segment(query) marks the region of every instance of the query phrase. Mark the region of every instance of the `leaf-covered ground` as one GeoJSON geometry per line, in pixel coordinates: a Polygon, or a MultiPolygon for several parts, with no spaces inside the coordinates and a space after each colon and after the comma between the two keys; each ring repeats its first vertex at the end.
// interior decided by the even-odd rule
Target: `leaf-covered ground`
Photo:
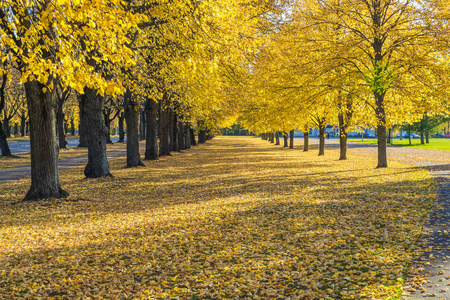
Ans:
{"type": "Polygon", "coordinates": [[[60,299],[86,298],[95,299],[167,299],[177,297],[184,299],[277,299],[290,297],[298,299],[397,299],[401,294],[402,282],[416,248],[415,244],[426,214],[430,209],[436,194],[434,182],[425,171],[392,163],[388,169],[374,169],[375,161],[369,158],[352,158],[348,161],[337,161],[338,153],[330,152],[324,157],[318,157],[315,151],[310,153],[278,147],[256,138],[240,137],[219,137],[208,143],[135,169],[125,169],[124,158],[112,160],[113,179],[83,180],[82,168],[61,171],[62,185],[72,193],[67,201],[56,200],[14,204],[25,194],[29,184],[28,179],[0,186],[0,299],[33,299],[38,297],[60,299]]]}

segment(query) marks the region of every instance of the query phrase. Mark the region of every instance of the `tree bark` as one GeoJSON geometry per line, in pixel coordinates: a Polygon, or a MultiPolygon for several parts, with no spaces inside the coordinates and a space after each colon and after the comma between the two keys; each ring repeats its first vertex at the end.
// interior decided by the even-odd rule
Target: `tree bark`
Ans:
{"type": "Polygon", "coordinates": [[[65,135],[64,125],[64,121],[65,115],[64,117],[63,107],[64,101],[63,97],[59,97],[58,101],[57,120],[57,131],[58,135],[59,147],[60,149],[64,149],[67,148],[66,133],[65,135]]]}
{"type": "Polygon", "coordinates": [[[284,142],[284,146],[282,147],[288,147],[288,134],[284,132],[283,134],[284,142]]]}
{"type": "Polygon", "coordinates": [[[304,136],[304,144],[303,151],[305,152],[309,151],[309,132],[303,132],[304,136]]]}
{"type": "Polygon", "coordinates": [[[178,121],[178,147],[179,151],[185,150],[186,148],[185,132],[184,123],[180,121],[178,121]]]}
{"type": "Polygon", "coordinates": [[[319,125],[319,156],[323,156],[325,153],[324,154],[325,144],[325,126],[324,122],[320,122],[319,125]]]}
{"type": "Polygon", "coordinates": [[[280,145],[280,133],[278,130],[275,134],[276,141],[275,145],[280,145]]]}
{"type": "Polygon", "coordinates": [[[112,176],[109,169],[109,164],[107,158],[106,147],[107,129],[104,123],[103,112],[104,97],[97,94],[97,90],[85,87],[84,89],[84,93],[81,97],[84,101],[83,113],[86,127],[86,136],[88,151],[88,162],[85,168],[84,173],[87,178],[96,178],[108,176],[112,176]]]}
{"type": "Polygon", "coordinates": [[[127,129],[127,163],[126,167],[131,168],[129,167],[145,166],[141,160],[140,155],[139,147],[140,133],[139,127],[140,113],[140,107],[139,102],[133,101],[131,92],[128,88],[124,95],[124,112],[127,129]]]}
{"type": "Polygon", "coordinates": [[[198,139],[198,144],[201,144],[206,142],[206,130],[202,127],[204,123],[203,121],[199,121],[198,126],[199,126],[198,139]]]}
{"type": "Polygon", "coordinates": [[[426,133],[425,137],[426,139],[426,143],[429,144],[429,133],[426,133]]]}
{"type": "Polygon", "coordinates": [[[26,135],[26,115],[23,113],[22,112],[21,119],[21,124],[20,128],[21,126],[20,132],[21,130],[21,135],[22,137],[26,135]]]}
{"type": "Polygon", "coordinates": [[[163,97],[163,101],[160,105],[160,108],[159,127],[160,143],[159,156],[170,156],[170,142],[169,119],[169,108],[165,100],[166,100],[167,96],[166,95],[163,97]]]}
{"type": "Polygon", "coordinates": [[[424,132],[421,132],[420,135],[421,143],[422,145],[425,144],[425,136],[424,132]]]}
{"type": "Polygon", "coordinates": [[[190,131],[190,127],[189,123],[186,123],[184,127],[185,131],[185,149],[190,149],[191,147],[191,142],[190,131]]]}
{"type": "Polygon", "coordinates": [[[192,128],[190,128],[190,132],[191,146],[196,146],[197,144],[195,137],[194,129],[192,128]]]}
{"type": "Polygon", "coordinates": [[[139,108],[138,115],[138,122],[139,136],[139,140],[145,140],[146,138],[146,117],[145,113],[142,108],[139,108]]]}
{"type": "Polygon", "coordinates": [[[346,122],[343,111],[342,113],[341,111],[338,116],[339,123],[340,143],[340,156],[339,160],[347,160],[347,147],[348,127],[348,122],[346,122]]]}
{"type": "Polygon", "coordinates": [[[103,113],[104,117],[104,122],[107,130],[106,143],[108,144],[112,144],[111,135],[111,121],[109,117],[110,115],[110,111],[108,108],[106,111],[105,109],[103,113]]]}
{"type": "Polygon", "coordinates": [[[291,130],[290,133],[290,141],[289,148],[292,149],[294,148],[294,134],[295,130],[291,130]]]}
{"type": "Polygon", "coordinates": [[[78,127],[79,135],[79,143],[78,147],[87,147],[87,121],[86,117],[85,108],[86,97],[82,96],[80,96],[79,101],[79,129],[78,127]]]}
{"type": "MultiPolygon", "coordinates": [[[[4,130],[3,129],[3,125],[1,119],[0,121],[0,148],[2,156],[12,156],[7,140],[7,137],[4,130]]],[[[0,114],[3,110],[5,105],[6,100],[5,97],[5,91],[7,80],[7,73],[5,72],[2,77],[2,84],[0,87],[0,114]]]]}
{"type": "Polygon", "coordinates": [[[124,142],[125,133],[124,130],[124,120],[125,118],[124,113],[121,113],[118,118],[119,132],[119,138],[118,142],[124,142]]]}
{"type": "Polygon", "coordinates": [[[178,118],[178,116],[174,111],[173,109],[170,109],[170,117],[169,121],[170,127],[170,143],[171,151],[176,151],[176,152],[180,151],[179,138],[178,118]]]}
{"type": "Polygon", "coordinates": [[[55,128],[56,117],[57,101],[54,88],[52,91],[48,90],[44,93],[42,89],[46,87],[37,81],[29,81],[24,84],[28,106],[30,113],[29,117],[30,121],[31,176],[31,186],[27,194],[23,200],[28,201],[42,199],[52,197],[59,198],[68,196],[67,192],[63,190],[60,184],[58,169],[58,150],[56,138],[56,126],[55,128]]]}
{"type": "Polygon", "coordinates": [[[158,107],[158,103],[152,99],[148,99],[146,103],[146,110],[145,108],[147,121],[146,139],[146,143],[145,160],[158,160],[158,148],[157,127],[158,107]]]}

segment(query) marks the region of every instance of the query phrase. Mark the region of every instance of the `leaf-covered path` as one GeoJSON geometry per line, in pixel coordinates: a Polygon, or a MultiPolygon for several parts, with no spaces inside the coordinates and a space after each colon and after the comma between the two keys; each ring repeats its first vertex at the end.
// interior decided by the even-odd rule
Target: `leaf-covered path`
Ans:
{"type": "MultiPolygon", "coordinates": [[[[422,252],[420,256],[414,258],[413,266],[410,270],[410,276],[408,281],[405,286],[404,298],[413,300],[422,299],[430,297],[439,297],[438,299],[450,300],[450,242],[449,238],[450,226],[450,151],[425,150],[410,148],[388,147],[388,157],[390,161],[395,161],[410,165],[423,167],[434,177],[438,185],[437,201],[425,225],[420,241],[422,252]]],[[[349,143],[349,154],[354,155],[368,157],[377,157],[376,145],[356,143],[349,143]]],[[[334,140],[327,140],[328,150],[335,150],[338,146],[338,141],[334,140]]],[[[312,139],[312,148],[317,149],[317,140],[312,139]]],[[[298,138],[297,143],[302,142],[298,138]]]]}
{"type": "Polygon", "coordinates": [[[157,298],[270,299],[274,298],[329,299],[394,298],[400,296],[405,274],[416,250],[415,244],[436,195],[435,185],[429,174],[423,170],[394,163],[387,169],[374,169],[375,159],[355,157],[346,162],[338,161],[337,152],[331,152],[325,157],[319,157],[312,151],[308,153],[276,147],[256,138],[219,137],[208,143],[135,169],[123,168],[123,158],[114,159],[111,164],[115,179],[84,180],[81,167],[61,171],[62,186],[72,194],[67,201],[56,200],[14,204],[24,195],[29,185],[29,178],[0,186],[0,299],[33,299],[39,297],[61,299],[85,298],[98,299],[102,297],[110,299],[157,298]]]}

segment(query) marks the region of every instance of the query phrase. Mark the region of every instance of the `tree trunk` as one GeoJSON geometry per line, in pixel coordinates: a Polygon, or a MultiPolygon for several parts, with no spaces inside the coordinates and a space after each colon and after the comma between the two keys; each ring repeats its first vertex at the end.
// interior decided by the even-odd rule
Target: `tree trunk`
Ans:
{"type": "Polygon", "coordinates": [[[278,131],[275,133],[276,143],[274,144],[279,145],[280,145],[280,132],[278,131]]]}
{"type": "Polygon", "coordinates": [[[178,122],[178,147],[179,151],[184,150],[186,149],[185,144],[186,146],[185,135],[185,127],[183,122],[179,121],[178,122]]]}
{"type": "Polygon", "coordinates": [[[206,142],[206,130],[203,128],[202,127],[204,123],[202,122],[204,121],[199,121],[198,126],[199,126],[198,139],[198,144],[201,144],[206,142]]]}
{"type": "Polygon", "coordinates": [[[304,136],[304,147],[303,151],[305,152],[309,151],[309,132],[303,132],[304,136]]]}
{"type": "Polygon", "coordinates": [[[152,99],[148,99],[146,105],[146,110],[145,108],[146,114],[147,123],[146,138],[146,143],[145,160],[158,160],[158,148],[157,127],[158,107],[158,103],[152,99]]]}
{"type": "Polygon", "coordinates": [[[288,147],[288,134],[284,132],[283,134],[284,142],[284,146],[282,147],[288,147]]]}
{"type": "Polygon", "coordinates": [[[9,124],[10,119],[6,117],[6,113],[5,112],[5,117],[3,121],[5,133],[7,138],[11,138],[11,128],[9,124]]]}
{"type": "Polygon", "coordinates": [[[125,133],[124,130],[124,120],[125,118],[124,113],[121,113],[118,118],[119,132],[119,138],[118,142],[124,142],[125,133]]]}
{"type": "Polygon", "coordinates": [[[387,139],[387,144],[391,144],[391,137],[392,129],[390,128],[389,127],[387,139]]]}
{"type": "Polygon", "coordinates": [[[107,130],[106,143],[108,144],[112,144],[111,135],[111,121],[109,115],[110,117],[110,110],[108,109],[109,110],[104,110],[104,114],[103,112],[104,118],[104,122],[107,130]]]}
{"type": "MultiPolygon", "coordinates": [[[[1,119],[0,122],[0,148],[2,156],[10,156],[12,155],[8,145],[7,138],[4,130],[3,129],[3,125],[1,119]]],[[[7,73],[5,72],[2,77],[2,83],[0,89],[0,114],[3,110],[5,105],[6,100],[5,95],[5,91],[7,80],[7,73]]]]}
{"type": "Polygon", "coordinates": [[[21,130],[21,135],[23,138],[26,134],[26,130],[25,132],[26,126],[26,118],[25,114],[22,114],[21,117],[21,127],[20,132],[21,130]]]}
{"type": "Polygon", "coordinates": [[[138,122],[139,136],[139,140],[145,140],[146,138],[146,117],[145,113],[142,108],[139,107],[138,112],[138,122]]]}
{"type": "Polygon", "coordinates": [[[107,129],[104,123],[103,113],[104,97],[97,94],[97,90],[85,87],[84,89],[84,93],[81,97],[84,101],[83,113],[86,132],[86,136],[88,151],[88,162],[85,168],[84,173],[87,178],[96,178],[108,176],[112,176],[109,170],[109,164],[107,158],[106,145],[107,129]]]}
{"type": "Polygon", "coordinates": [[[426,143],[429,144],[429,133],[426,133],[425,138],[426,136],[426,143]]]}
{"type": "Polygon", "coordinates": [[[159,129],[160,141],[159,157],[160,156],[170,156],[170,145],[169,116],[169,109],[164,101],[167,96],[165,95],[163,99],[163,101],[160,105],[159,129]]]}
{"type": "Polygon", "coordinates": [[[186,123],[184,127],[185,131],[185,149],[190,149],[191,147],[191,142],[190,131],[190,127],[189,123],[186,123]]]}
{"type": "Polygon", "coordinates": [[[194,129],[192,128],[190,128],[190,132],[191,146],[196,146],[197,144],[195,137],[194,129]]]}
{"type": "Polygon", "coordinates": [[[409,129],[408,133],[409,141],[409,145],[411,145],[412,144],[411,139],[411,132],[409,129]]]}
{"type": "Polygon", "coordinates": [[[64,114],[63,109],[64,99],[61,97],[58,102],[57,117],[57,129],[59,144],[59,149],[63,149],[67,148],[66,133],[65,135],[64,126],[64,114]]]}
{"type": "Polygon", "coordinates": [[[340,112],[338,116],[339,123],[340,143],[340,156],[339,160],[347,160],[347,147],[348,127],[348,123],[345,121],[343,112],[340,112]]]}
{"type": "MultiPolygon", "coordinates": [[[[128,88],[124,95],[124,112],[127,129],[127,163],[126,167],[144,166],[143,162],[141,161],[139,147],[139,141],[140,137],[139,133],[140,107],[139,102],[133,101],[131,92],[128,88]]],[[[142,122],[142,116],[141,119],[142,122]]]]}
{"type": "Polygon", "coordinates": [[[72,118],[70,119],[71,129],[71,135],[74,136],[75,134],[75,129],[74,118],[72,118]]]}
{"type": "Polygon", "coordinates": [[[85,108],[86,97],[80,96],[79,103],[79,129],[78,127],[79,135],[79,143],[78,147],[87,147],[87,126],[86,113],[84,112],[85,108]]]}
{"type": "Polygon", "coordinates": [[[374,93],[376,102],[376,114],[378,121],[377,129],[378,147],[378,161],[377,168],[382,168],[387,167],[387,156],[386,133],[386,118],[384,104],[384,99],[385,93],[382,94],[374,93]]]}
{"type": "Polygon", "coordinates": [[[31,81],[24,84],[26,93],[27,103],[30,113],[29,117],[31,130],[30,137],[31,161],[31,186],[23,201],[35,200],[53,197],[59,198],[68,196],[68,193],[61,188],[58,170],[58,150],[56,138],[56,126],[55,128],[56,117],[57,101],[54,89],[45,93],[43,91],[44,85],[36,81],[31,81]]]}
{"type": "Polygon", "coordinates": [[[3,129],[2,123],[0,120],[0,145],[1,155],[4,156],[12,156],[12,154],[8,145],[6,135],[3,129]]]}
{"type": "Polygon", "coordinates": [[[425,143],[425,136],[424,132],[421,132],[420,134],[421,144],[424,145],[425,143]]]}
{"type": "Polygon", "coordinates": [[[325,126],[324,122],[320,122],[319,127],[319,156],[323,156],[325,153],[324,154],[325,144],[325,126]]]}
{"type": "Polygon", "coordinates": [[[292,149],[294,148],[294,134],[295,130],[291,130],[290,133],[290,141],[289,148],[292,149]]]}
{"type": "Polygon", "coordinates": [[[174,109],[170,109],[170,129],[170,146],[172,151],[180,151],[179,138],[178,118],[178,115],[172,110],[174,109]]]}

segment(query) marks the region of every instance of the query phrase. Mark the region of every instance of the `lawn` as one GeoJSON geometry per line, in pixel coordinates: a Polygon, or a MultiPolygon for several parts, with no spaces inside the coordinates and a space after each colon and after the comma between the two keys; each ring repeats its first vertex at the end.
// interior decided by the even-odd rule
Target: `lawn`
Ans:
{"type": "MultiPolygon", "coordinates": [[[[412,145],[409,145],[409,140],[407,139],[400,140],[398,137],[393,140],[393,146],[402,147],[408,147],[422,149],[435,150],[439,150],[450,151],[450,139],[442,138],[430,139],[430,143],[422,145],[420,139],[411,139],[412,145]]],[[[356,139],[352,138],[353,139],[348,139],[348,142],[362,142],[370,144],[377,144],[377,139],[366,139],[365,138],[363,142],[360,138],[356,139]]]]}
{"type": "Polygon", "coordinates": [[[415,251],[417,239],[426,216],[434,201],[436,193],[435,183],[426,171],[394,163],[388,169],[375,169],[372,158],[353,158],[348,161],[339,161],[336,150],[320,158],[315,151],[306,153],[275,146],[259,139],[244,137],[219,137],[207,143],[134,169],[125,168],[125,158],[111,159],[111,169],[115,178],[85,180],[81,167],[61,171],[62,186],[72,194],[67,200],[52,200],[29,203],[17,203],[25,194],[30,183],[28,179],[0,186],[0,299],[72,298],[111,299],[240,299],[401,299],[402,283],[415,251]]]}

